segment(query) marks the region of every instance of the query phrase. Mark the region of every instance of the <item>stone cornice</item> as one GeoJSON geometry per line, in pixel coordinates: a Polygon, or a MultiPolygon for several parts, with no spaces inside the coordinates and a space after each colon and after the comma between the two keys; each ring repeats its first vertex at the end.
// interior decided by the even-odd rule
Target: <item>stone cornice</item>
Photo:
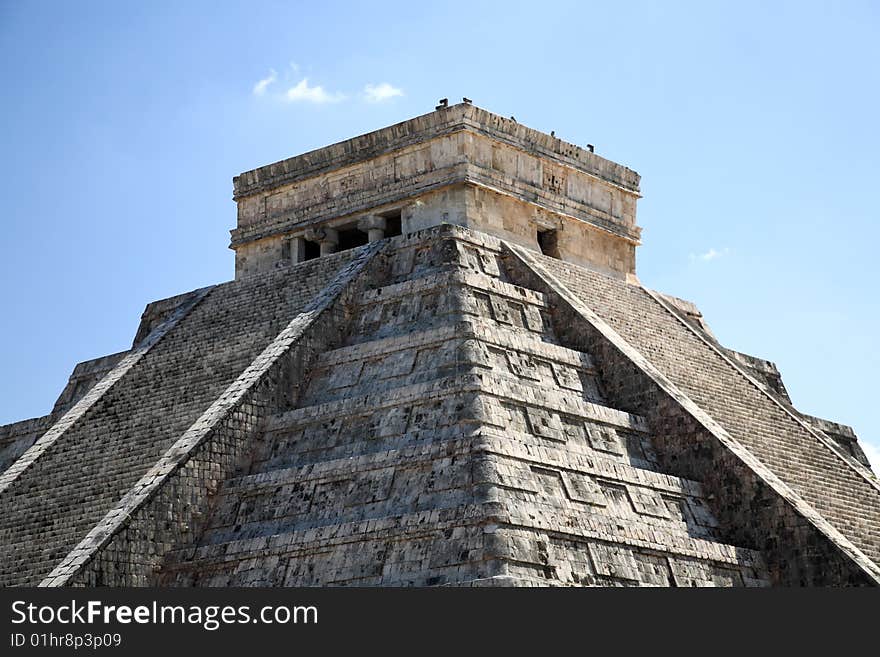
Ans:
{"type": "Polygon", "coordinates": [[[525,186],[522,182],[511,183],[483,168],[472,164],[462,163],[454,166],[435,170],[355,197],[337,198],[276,215],[254,224],[231,230],[231,247],[279,234],[331,219],[338,219],[458,184],[473,184],[533,204],[550,212],[570,217],[622,238],[633,244],[639,244],[641,231],[638,227],[628,228],[606,214],[586,204],[548,193],[536,186],[525,186]]]}
{"type": "Polygon", "coordinates": [[[369,133],[242,173],[233,179],[235,200],[331,171],[441,136],[469,130],[597,177],[633,194],[639,194],[640,176],[634,171],[567,142],[468,104],[460,104],[439,110],[369,133]]]}

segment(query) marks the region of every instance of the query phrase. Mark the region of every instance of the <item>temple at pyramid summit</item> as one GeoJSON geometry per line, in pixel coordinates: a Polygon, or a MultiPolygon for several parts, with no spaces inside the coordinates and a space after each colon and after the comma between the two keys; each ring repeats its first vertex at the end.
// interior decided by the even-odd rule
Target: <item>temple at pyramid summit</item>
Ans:
{"type": "Polygon", "coordinates": [[[868,586],[880,584],[880,487],[850,427],[796,410],[773,363],[721,346],[695,304],[645,287],[636,276],[638,174],[593,152],[462,102],[386,128],[243,173],[233,180],[238,222],[231,234],[235,279],[147,304],[130,350],[78,364],[49,415],[0,427],[0,585],[17,586],[868,586]]]}

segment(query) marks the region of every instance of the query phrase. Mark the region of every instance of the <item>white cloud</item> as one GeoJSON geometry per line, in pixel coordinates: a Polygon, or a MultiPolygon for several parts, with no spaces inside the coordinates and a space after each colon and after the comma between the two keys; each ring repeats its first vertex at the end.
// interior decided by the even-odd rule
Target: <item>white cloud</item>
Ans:
{"type": "Polygon", "coordinates": [[[880,475],[880,447],[877,446],[869,442],[862,440],[860,443],[862,448],[870,463],[875,474],[880,475]]]}
{"type": "Polygon", "coordinates": [[[404,92],[400,89],[393,86],[386,82],[377,85],[367,84],[364,88],[363,92],[366,100],[371,103],[379,103],[396,97],[403,96],[404,92]]]}
{"type": "Polygon", "coordinates": [[[260,96],[264,94],[267,88],[277,80],[277,74],[274,69],[270,69],[268,76],[258,81],[253,88],[253,95],[260,96]]]}
{"type": "Polygon", "coordinates": [[[711,248],[707,251],[697,255],[691,253],[690,257],[692,261],[698,261],[708,262],[727,255],[730,251],[727,247],[717,251],[715,248],[711,248]]]}
{"type": "Polygon", "coordinates": [[[345,99],[344,94],[338,92],[330,93],[325,90],[322,86],[310,86],[308,83],[308,78],[303,78],[298,84],[290,88],[286,93],[286,98],[292,102],[309,102],[319,104],[338,102],[345,99]]]}
{"type": "MultiPolygon", "coordinates": [[[[324,104],[335,103],[346,100],[350,97],[341,91],[329,91],[322,86],[310,84],[308,77],[301,77],[301,68],[296,62],[290,62],[287,69],[283,69],[281,77],[275,69],[270,69],[268,75],[254,84],[252,91],[254,96],[263,96],[270,92],[273,98],[294,103],[303,103],[324,104]],[[271,93],[273,89],[284,85],[283,89],[289,85],[291,78],[295,80],[300,79],[297,83],[283,91],[271,93]]],[[[371,103],[381,103],[405,95],[403,90],[387,82],[376,84],[366,84],[361,93],[356,96],[360,101],[371,103]]]]}

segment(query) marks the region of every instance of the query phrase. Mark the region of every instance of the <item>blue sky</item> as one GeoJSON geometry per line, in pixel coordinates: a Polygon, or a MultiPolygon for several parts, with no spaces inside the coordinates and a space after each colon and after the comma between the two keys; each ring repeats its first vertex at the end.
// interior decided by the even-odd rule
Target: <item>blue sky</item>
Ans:
{"type": "Polygon", "coordinates": [[[228,231],[236,222],[230,178],[242,171],[430,111],[439,97],[471,97],[477,105],[579,144],[594,143],[598,152],[643,174],[638,219],[644,230],[637,271],[645,285],[697,302],[725,345],[778,362],[793,399],[802,410],[854,425],[864,443],[880,451],[880,420],[874,411],[880,305],[877,298],[878,180],[880,73],[880,4],[867,2],[594,3],[576,2],[297,3],[293,2],[0,2],[0,132],[4,246],[0,272],[0,424],[47,413],[76,362],[128,348],[146,302],[233,277],[228,231]]]}

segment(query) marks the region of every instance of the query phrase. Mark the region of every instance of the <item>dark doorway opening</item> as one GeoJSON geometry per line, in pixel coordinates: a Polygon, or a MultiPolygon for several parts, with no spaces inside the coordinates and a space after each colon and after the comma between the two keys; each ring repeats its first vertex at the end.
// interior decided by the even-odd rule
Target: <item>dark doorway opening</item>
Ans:
{"type": "Polygon", "coordinates": [[[386,219],[386,224],[385,237],[392,237],[401,235],[402,231],[401,210],[390,212],[383,217],[386,219]]]}
{"type": "Polygon", "coordinates": [[[320,257],[320,245],[316,242],[304,240],[304,255],[303,260],[306,261],[320,257]]]}
{"type": "Polygon", "coordinates": [[[558,235],[556,230],[539,230],[537,233],[537,241],[540,249],[543,254],[558,259],[560,258],[558,247],[558,235]]]}
{"type": "Polygon", "coordinates": [[[356,228],[352,228],[338,231],[339,241],[337,248],[337,251],[343,251],[365,245],[368,241],[368,235],[356,228]]]}

